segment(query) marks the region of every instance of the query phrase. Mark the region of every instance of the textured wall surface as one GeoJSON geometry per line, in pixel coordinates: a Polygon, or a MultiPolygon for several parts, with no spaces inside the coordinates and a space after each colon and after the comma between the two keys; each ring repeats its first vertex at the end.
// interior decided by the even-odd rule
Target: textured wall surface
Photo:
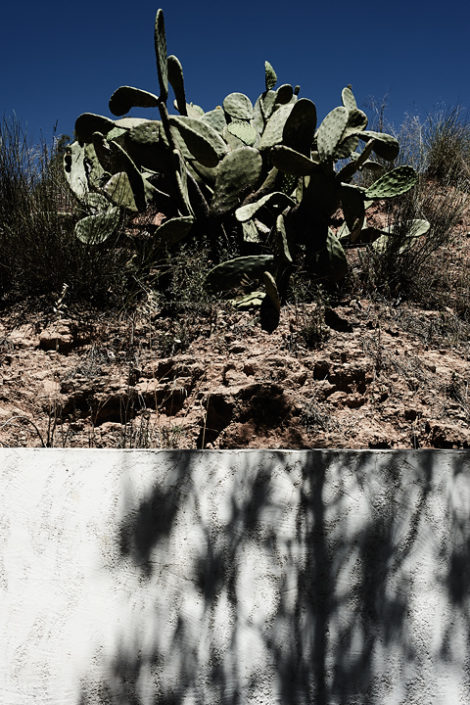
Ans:
{"type": "Polygon", "coordinates": [[[470,453],[465,451],[230,451],[222,452],[0,449],[0,701],[2,705],[277,705],[468,705],[470,701],[470,453]]]}

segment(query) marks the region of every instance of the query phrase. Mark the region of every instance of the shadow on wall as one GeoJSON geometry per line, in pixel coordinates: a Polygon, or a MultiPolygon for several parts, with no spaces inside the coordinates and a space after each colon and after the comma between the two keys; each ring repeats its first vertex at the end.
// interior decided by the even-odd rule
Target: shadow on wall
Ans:
{"type": "MultiPolygon", "coordinates": [[[[264,703],[334,705],[418,702],[433,703],[440,675],[446,681],[447,668],[468,671],[470,660],[470,525],[469,454],[424,452],[362,452],[240,453],[230,469],[224,455],[175,452],[170,455],[173,470],[165,482],[157,482],[151,494],[135,505],[131,497],[117,537],[122,565],[136,574],[134,610],[113,655],[101,662],[97,671],[86,674],[79,705],[160,705],[264,703]]],[[[469,681],[464,679],[462,702],[470,702],[469,681]]]]}

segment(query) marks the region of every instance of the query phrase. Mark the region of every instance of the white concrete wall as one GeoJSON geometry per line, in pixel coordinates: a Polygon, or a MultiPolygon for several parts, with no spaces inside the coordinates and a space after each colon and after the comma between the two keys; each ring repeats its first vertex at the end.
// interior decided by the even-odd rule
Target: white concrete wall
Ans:
{"type": "Polygon", "coordinates": [[[228,451],[222,452],[1,449],[0,458],[0,704],[4,705],[305,705],[469,705],[470,696],[470,452],[310,451],[228,451]]]}

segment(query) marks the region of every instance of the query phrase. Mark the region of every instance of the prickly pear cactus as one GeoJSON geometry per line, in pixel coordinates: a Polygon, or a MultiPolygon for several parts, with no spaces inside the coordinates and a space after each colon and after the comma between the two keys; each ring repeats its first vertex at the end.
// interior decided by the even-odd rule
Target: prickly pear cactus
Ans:
{"type": "MultiPolygon", "coordinates": [[[[283,84],[276,89],[277,75],[269,61],[264,62],[264,89],[254,104],[243,92],[230,92],[215,109],[205,111],[187,98],[182,65],[175,55],[168,56],[163,11],[157,10],[153,32],[159,95],[139,88],[121,85],[110,97],[109,108],[114,118],[85,112],[77,118],[74,139],[64,158],[65,177],[84,214],[76,225],[76,238],[88,244],[110,245],[117,240],[111,236],[120,232],[130,248],[140,247],[125,224],[137,214],[160,212],[166,217],[158,227],[148,227],[146,249],[155,258],[167,257],[171,267],[171,254],[185,238],[209,244],[213,267],[206,280],[211,290],[226,290],[251,280],[257,291],[243,296],[239,305],[261,305],[263,318],[277,319],[285,299],[291,273],[297,268],[308,269],[313,278],[338,282],[347,270],[347,247],[376,243],[377,252],[393,234],[368,227],[364,211],[372,200],[396,198],[414,186],[417,176],[411,167],[400,166],[384,174],[382,164],[372,159],[372,152],[382,160],[395,160],[400,146],[393,136],[367,129],[367,116],[359,107],[350,85],[342,89],[341,105],[330,111],[317,126],[317,108],[311,100],[299,97],[300,85],[283,84]],[[353,184],[354,177],[364,169],[381,172],[379,178],[366,189],[353,184]],[[146,119],[128,117],[129,110],[136,107],[159,111],[146,119]],[[340,207],[345,223],[337,233],[331,228],[333,217],[340,207]],[[168,105],[171,88],[177,114],[170,115],[168,105]],[[228,244],[236,257],[220,262],[228,244]]],[[[414,221],[409,231],[424,237],[427,223],[414,221]]]]}

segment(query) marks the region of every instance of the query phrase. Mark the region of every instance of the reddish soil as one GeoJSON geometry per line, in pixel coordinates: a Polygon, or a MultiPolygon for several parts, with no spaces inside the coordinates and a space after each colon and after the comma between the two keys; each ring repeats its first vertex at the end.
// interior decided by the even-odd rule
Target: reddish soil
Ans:
{"type": "Polygon", "coordinates": [[[394,307],[356,298],[326,310],[313,304],[284,308],[280,326],[271,335],[261,330],[254,312],[238,312],[221,306],[196,315],[170,316],[149,306],[130,316],[69,310],[66,316],[26,303],[2,312],[0,320],[0,443],[5,446],[192,448],[470,448],[470,328],[451,311],[426,311],[404,304],[394,307]]]}

